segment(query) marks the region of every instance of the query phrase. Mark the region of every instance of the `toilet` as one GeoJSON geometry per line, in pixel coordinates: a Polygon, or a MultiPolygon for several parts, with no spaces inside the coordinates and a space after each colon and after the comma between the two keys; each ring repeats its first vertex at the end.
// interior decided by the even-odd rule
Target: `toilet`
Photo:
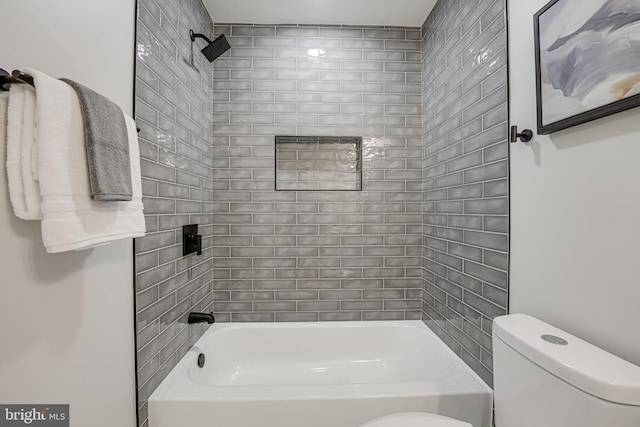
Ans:
{"type": "MultiPolygon", "coordinates": [[[[530,316],[522,314],[515,314],[495,318],[493,327],[495,427],[640,427],[640,368],[580,339],[530,316]]],[[[410,412],[390,415],[367,422],[360,427],[479,427],[467,422],[433,414],[410,412]]]]}

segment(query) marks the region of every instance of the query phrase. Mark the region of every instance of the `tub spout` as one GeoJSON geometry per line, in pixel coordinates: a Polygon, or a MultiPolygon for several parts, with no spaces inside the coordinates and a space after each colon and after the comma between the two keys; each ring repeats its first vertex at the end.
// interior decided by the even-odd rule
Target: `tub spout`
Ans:
{"type": "Polygon", "coordinates": [[[216,321],[215,320],[213,313],[207,313],[191,312],[188,316],[188,324],[205,323],[212,324],[216,321]]]}

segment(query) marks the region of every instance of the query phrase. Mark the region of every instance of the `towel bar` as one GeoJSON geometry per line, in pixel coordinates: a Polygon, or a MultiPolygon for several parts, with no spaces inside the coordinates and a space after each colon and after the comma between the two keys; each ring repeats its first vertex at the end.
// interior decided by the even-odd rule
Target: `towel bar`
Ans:
{"type": "MultiPolygon", "coordinates": [[[[10,90],[11,84],[28,84],[34,87],[34,82],[33,77],[18,70],[13,70],[10,75],[5,69],[0,68],[0,90],[5,92],[10,90]]],[[[140,133],[140,128],[137,128],[137,132],[140,133]]]]}
{"type": "Polygon", "coordinates": [[[0,69],[0,89],[3,91],[8,91],[11,84],[28,84],[33,86],[34,82],[32,77],[18,70],[14,70],[10,75],[5,69],[0,69]]]}

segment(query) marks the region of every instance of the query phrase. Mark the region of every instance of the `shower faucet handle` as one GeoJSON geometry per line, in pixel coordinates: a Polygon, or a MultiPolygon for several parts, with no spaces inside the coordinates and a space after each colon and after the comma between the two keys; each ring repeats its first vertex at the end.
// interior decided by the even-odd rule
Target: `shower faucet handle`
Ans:
{"type": "Polygon", "coordinates": [[[183,256],[185,256],[194,253],[198,255],[202,255],[202,236],[198,234],[198,225],[196,224],[189,225],[183,226],[183,256]]]}

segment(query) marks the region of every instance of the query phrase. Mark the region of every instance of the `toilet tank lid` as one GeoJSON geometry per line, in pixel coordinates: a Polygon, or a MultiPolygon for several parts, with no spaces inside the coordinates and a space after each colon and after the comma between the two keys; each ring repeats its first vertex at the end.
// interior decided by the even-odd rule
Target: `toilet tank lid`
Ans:
{"type": "Polygon", "coordinates": [[[493,330],[494,338],[498,338],[510,347],[537,365],[575,387],[604,400],[621,404],[640,406],[640,368],[581,339],[532,317],[524,314],[513,314],[499,317],[494,320],[493,330]],[[566,345],[556,344],[543,340],[542,335],[558,337],[566,341],[566,345]]]}

